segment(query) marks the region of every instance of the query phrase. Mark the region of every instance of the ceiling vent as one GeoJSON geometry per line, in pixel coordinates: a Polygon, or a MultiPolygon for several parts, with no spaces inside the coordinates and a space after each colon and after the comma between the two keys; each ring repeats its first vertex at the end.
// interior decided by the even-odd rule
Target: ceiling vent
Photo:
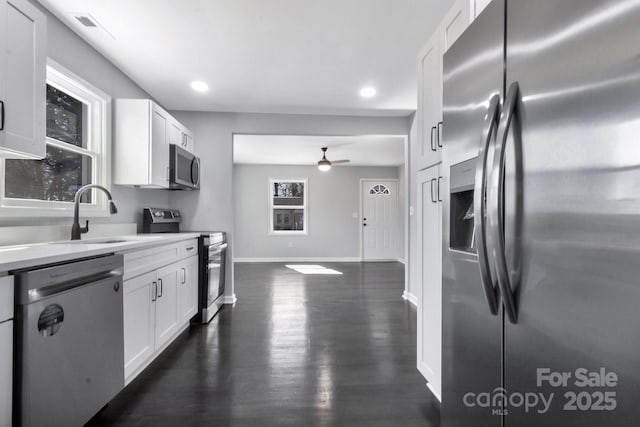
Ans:
{"type": "Polygon", "coordinates": [[[98,25],[93,21],[91,17],[87,16],[75,16],[75,19],[79,21],[83,26],[91,28],[94,27],[98,27],[98,25]]]}

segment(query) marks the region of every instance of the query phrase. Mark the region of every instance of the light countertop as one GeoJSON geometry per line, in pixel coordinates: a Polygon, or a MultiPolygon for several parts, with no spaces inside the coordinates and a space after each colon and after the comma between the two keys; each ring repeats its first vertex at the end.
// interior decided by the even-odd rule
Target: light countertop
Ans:
{"type": "Polygon", "coordinates": [[[69,261],[76,259],[111,253],[124,253],[169,243],[198,238],[199,233],[168,233],[166,234],[145,234],[114,236],[76,241],[65,241],[8,246],[0,246],[0,276],[9,271],[54,263],[69,261]],[[104,243],[110,241],[115,243],[104,243]],[[121,242],[114,241],[124,240],[121,242]]]}

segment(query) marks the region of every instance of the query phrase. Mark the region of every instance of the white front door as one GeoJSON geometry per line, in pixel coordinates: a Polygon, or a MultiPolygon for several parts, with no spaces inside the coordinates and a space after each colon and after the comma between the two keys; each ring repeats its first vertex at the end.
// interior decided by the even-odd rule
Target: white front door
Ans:
{"type": "Polygon", "coordinates": [[[362,213],[361,222],[363,241],[362,257],[364,261],[383,260],[397,260],[398,230],[398,200],[397,189],[398,185],[396,180],[361,180],[362,213]]]}

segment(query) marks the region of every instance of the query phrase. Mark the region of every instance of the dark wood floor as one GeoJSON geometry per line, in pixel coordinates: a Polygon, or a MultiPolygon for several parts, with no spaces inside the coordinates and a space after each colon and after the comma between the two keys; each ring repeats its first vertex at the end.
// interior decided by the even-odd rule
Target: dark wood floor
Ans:
{"type": "Polygon", "coordinates": [[[342,271],[342,276],[308,276],[293,271],[280,264],[237,264],[235,272],[237,303],[234,307],[226,306],[209,326],[194,326],[182,335],[145,371],[110,403],[89,425],[202,426],[439,426],[439,412],[437,402],[427,390],[424,380],[416,369],[416,310],[400,298],[404,281],[404,267],[397,263],[329,263],[323,265],[342,271]]]}

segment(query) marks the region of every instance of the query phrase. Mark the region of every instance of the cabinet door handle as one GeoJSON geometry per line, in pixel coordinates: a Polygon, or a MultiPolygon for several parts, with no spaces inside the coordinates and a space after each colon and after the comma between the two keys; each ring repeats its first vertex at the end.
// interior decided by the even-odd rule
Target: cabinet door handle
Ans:
{"type": "Polygon", "coordinates": [[[187,251],[191,251],[195,249],[195,247],[193,246],[189,246],[191,247],[187,247],[186,250],[187,251]]]}
{"type": "Polygon", "coordinates": [[[182,284],[185,284],[186,282],[186,269],[184,268],[181,269],[182,273],[182,284]]]}
{"type": "Polygon", "coordinates": [[[5,120],[5,106],[4,101],[0,101],[0,131],[4,130],[5,120]]]}
{"type": "Polygon", "coordinates": [[[161,298],[163,294],[163,283],[162,279],[158,279],[159,286],[160,292],[159,290],[158,298],[161,298]]]}
{"type": "Polygon", "coordinates": [[[157,299],[157,284],[154,280],[152,283],[152,302],[156,301],[157,299]]]}
{"type": "Polygon", "coordinates": [[[442,142],[441,144],[442,136],[442,132],[443,122],[441,121],[437,123],[437,134],[436,132],[437,138],[437,146],[441,148],[443,147],[442,142]]]}
{"type": "Polygon", "coordinates": [[[435,138],[434,137],[434,133],[437,131],[436,126],[432,126],[431,129],[431,133],[430,137],[431,139],[430,144],[431,150],[435,152],[437,150],[435,146],[434,147],[434,142],[435,138]]]}
{"type": "Polygon", "coordinates": [[[439,176],[437,179],[437,198],[438,202],[442,202],[440,188],[441,190],[441,184],[442,176],[439,176]]]}
{"type": "Polygon", "coordinates": [[[434,196],[434,185],[436,181],[436,179],[434,178],[430,180],[430,185],[431,199],[432,203],[437,203],[437,199],[434,196]]]}

